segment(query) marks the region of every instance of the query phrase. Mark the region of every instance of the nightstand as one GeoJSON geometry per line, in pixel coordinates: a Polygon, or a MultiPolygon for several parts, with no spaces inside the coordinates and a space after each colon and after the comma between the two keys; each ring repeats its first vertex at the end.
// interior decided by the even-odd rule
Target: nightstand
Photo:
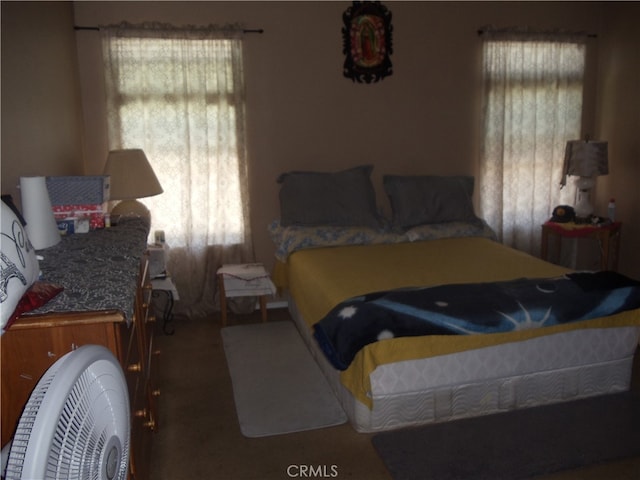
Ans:
{"type": "Polygon", "coordinates": [[[541,250],[541,259],[549,261],[549,255],[548,244],[550,237],[554,239],[556,247],[556,252],[560,252],[562,238],[589,238],[598,241],[600,248],[600,270],[617,270],[622,222],[614,222],[600,225],[584,224],[577,224],[573,222],[563,223],[559,223],[548,221],[542,225],[541,250]]]}
{"type": "Polygon", "coordinates": [[[267,321],[266,300],[266,296],[276,294],[276,288],[262,264],[258,263],[245,264],[224,265],[217,270],[222,324],[223,328],[227,323],[227,303],[226,299],[232,297],[241,297],[254,296],[259,297],[259,301],[263,323],[267,321]]]}

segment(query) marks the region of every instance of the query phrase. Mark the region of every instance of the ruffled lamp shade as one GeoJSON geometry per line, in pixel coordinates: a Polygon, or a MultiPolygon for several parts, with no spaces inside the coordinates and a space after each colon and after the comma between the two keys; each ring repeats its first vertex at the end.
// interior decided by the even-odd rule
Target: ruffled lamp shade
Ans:
{"type": "Polygon", "coordinates": [[[575,207],[576,216],[580,218],[588,218],[593,212],[593,207],[590,201],[590,191],[595,185],[595,177],[608,174],[608,143],[603,141],[575,140],[566,142],[563,177],[562,185],[565,185],[567,175],[576,176],[577,197],[577,201],[575,207]]]}

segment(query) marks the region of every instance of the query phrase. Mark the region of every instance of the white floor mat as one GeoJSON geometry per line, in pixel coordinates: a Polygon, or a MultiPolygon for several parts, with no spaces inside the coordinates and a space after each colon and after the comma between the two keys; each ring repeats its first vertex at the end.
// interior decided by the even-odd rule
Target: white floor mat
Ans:
{"type": "Polygon", "coordinates": [[[347,419],[324,376],[304,344],[294,324],[288,321],[225,327],[221,331],[225,353],[232,380],[235,403],[241,431],[246,437],[261,437],[322,428],[346,423],[347,419]]]}

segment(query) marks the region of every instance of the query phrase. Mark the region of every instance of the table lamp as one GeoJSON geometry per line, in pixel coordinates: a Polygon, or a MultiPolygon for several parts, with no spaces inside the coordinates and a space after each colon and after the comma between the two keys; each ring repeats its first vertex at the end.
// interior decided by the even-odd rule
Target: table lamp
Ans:
{"type": "Polygon", "coordinates": [[[161,194],[163,190],[145,154],[142,149],[124,149],[120,150],[113,150],[109,152],[103,174],[110,176],[110,200],[122,200],[112,209],[111,214],[115,216],[134,216],[150,218],[150,211],[136,199],[161,194]]]}
{"type": "Polygon", "coordinates": [[[593,207],[590,200],[590,191],[595,185],[596,179],[595,177],[608,174],[608,146],[607,142],[599,141],[592,141],[588,140],[576,140],[568,141],[565,150],[565,154],[562,185],[565,185],[567,175],[578,177],[575,182],[577,189],[577,199],[575,207],[575,213],[577,218],[585,219],[591,216],[593,212],[593,207]]]}

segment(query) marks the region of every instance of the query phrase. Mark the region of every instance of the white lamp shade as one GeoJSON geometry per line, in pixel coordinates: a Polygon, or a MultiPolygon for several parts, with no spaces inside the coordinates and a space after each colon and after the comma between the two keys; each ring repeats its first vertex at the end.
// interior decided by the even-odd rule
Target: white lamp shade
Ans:
{"type": "Polygon", "coordinates": [[[110,200],[131,200],[161,194],[163,190],[155,174],[142,149],[124,149],[122,150],[113,150],[109,152],[103,174],[110,176],[110,200]]]}
{"type": "Polygon", "coordinates": [[[31,243],[36,250],[48,248],[60,242],[61,238],[53,212],[46,184],[46,180],[44,176],[37,177],[20,177],[20,185],[22,204],[22,214],[26,222],[25,230],[31,243]]]}

